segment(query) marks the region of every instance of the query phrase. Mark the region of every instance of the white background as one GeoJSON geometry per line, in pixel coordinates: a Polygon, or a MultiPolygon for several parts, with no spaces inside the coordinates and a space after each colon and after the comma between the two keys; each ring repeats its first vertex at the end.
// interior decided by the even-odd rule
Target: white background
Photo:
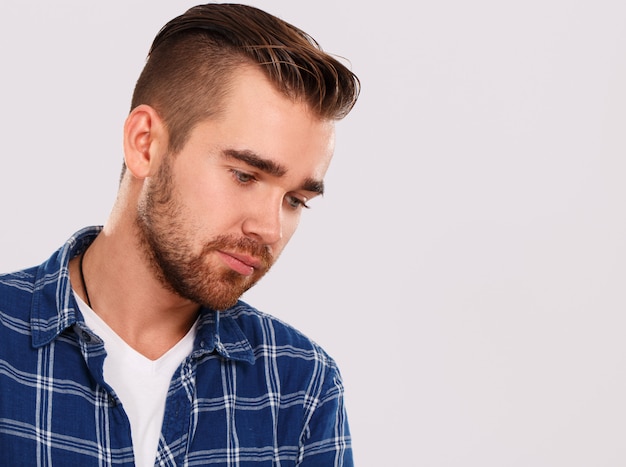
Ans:
{"type": "MultiPolygon", "coordinates": [[[[625,157],[626,151],[626,3],[620,0],[502,2],[497,0],[401,2],[259,0],[253,3],[311,32],[326,50],[346,57],[363,82],[362,96],[353,113],[338,125],[336,156],[327,178],[327,194],[303,219],[301,227],[272,273],[245,297],[254,305],[287,321],[320,343],[338,362],[344,375],[357,464],[361,467],[413,466],[458,467],[626,466],[626,287],[625,157]]],[[[150,0],[120,2],[4,0],[0,5],[0,200],[0,270],[6,271],[41,263],[79,227],[104,222],[115,197],[121,160],[121,131],[133,88],[152,38],[163,24],[197,2],[150,0]]]]}

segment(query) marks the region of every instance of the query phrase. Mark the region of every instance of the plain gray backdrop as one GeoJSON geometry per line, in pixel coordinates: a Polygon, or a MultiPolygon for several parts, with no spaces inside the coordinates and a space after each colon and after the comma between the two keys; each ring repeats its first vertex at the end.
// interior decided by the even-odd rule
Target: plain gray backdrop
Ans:
{"type": "MultiPolygon", "coordinates": [[[[417,466],[458,467],[626,466],[626,285],[626,173],[626,2],[535,0],[522,2],[442,0],[437,2],[336,0],[250,2],[308,31],[329,52],[346,57],[362,81],[362,97],[351,115],[337,125],[337,152],[327,178],[327,195],[304,215],[299,230],[272,272],[244,297],[248,302],[294,325],[322,345],[338,361],[344,377],[357,467],[417,466]]],[[[1,55],[0,270],[8,271],[40,263],[83,225],[104,223],[114,200],[122,157],[121,134],[133,87],[153,37],[163,24],[197,2],[141,0],[96,2],[82,0],[32,1],[4,0],[0,5],[0,51],[1,55]]]]}

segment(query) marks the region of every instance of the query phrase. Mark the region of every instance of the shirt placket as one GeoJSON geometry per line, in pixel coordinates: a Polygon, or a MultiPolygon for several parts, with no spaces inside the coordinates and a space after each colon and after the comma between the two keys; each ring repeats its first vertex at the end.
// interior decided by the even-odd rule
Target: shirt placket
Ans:
{"type": "MultiPolygon", "coordinates": [[[[130,424],[128,417],[118,397],[112,387],[108,385],[104,379],[103,371],[106,354],[102,340],[82,324],[76,324],[74,328],[78,337],[80,348],[90,373],[95,383],[93,387],[94,395],[94,414],[95,440],[98,447],[99,457],[105,460],[105,465],[119,465],[115,459],[116,453],[125,451],[132,450],[132,442],[130,424]]],[[[134,461],[122,465],[134,466],[134,461]]]]}

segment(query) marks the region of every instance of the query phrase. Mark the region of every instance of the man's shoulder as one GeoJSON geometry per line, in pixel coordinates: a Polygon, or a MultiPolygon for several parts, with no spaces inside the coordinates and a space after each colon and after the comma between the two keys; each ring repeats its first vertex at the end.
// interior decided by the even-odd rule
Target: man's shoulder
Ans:
{"type": "Polygon", "coordinates": [[[259,310],[241,300],[236,306],[229,310],[229,315],[238,325],[248,340],[255,353],[260,349],[278,349],[295,357],[320,361],[329,366],[335,366],[335,362],[320,345],[290,324],[270,314],[259,310]]]}
{"type": "Polygon", "coordinates": [[[17,322],[24,323],[28,322],[32,305],[33,295],[35,287],[37,267],[10,273],[0,274],[0,328],[5,328],[1,324],[6,324],[10,327],[15,326],[17,322]]]}
{"type": "Polygon", "coordinates": [[[28,295],[32,294],[35,288],[35,283],[37,271],[37,267],[26,269],[9,273],[0,274],[0,300],[1,302],[4,298],[13,297],[17,295],[28,295]]]}
{"type": "Polygon", "coordinates": [[[274,339],[286,343],[291,343],[295,345],[307,347],[317,347],[314,341],[290,324],[273,315],[260,310],[240,300],[237,305],[230,310],[229,314],[240,326],[247,335],[249,330],[254,335],[261,333],[263,340],[270,339],[274,339]],[[272,335],[267,334],[272,332],[272,335]]]}

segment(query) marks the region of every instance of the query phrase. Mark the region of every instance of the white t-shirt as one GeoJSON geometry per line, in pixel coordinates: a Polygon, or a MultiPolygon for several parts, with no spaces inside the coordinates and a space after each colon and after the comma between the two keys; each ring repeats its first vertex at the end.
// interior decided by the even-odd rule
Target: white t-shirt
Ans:
{"type": "Polygon", "coordinates": [[[166,398],[172,376],[181,363],[192,351],[196,332],[197,321],[188,333],[173,347],[157,360],[151,360],[136,351],[127,344],[75,293],[80,310],[84,317],[86,325],[102,339],[107,353],[104,363],[104,379],[116,392],[130,421],[135,463],[137,467],[154,466],[163,419],[166,398]]]}

